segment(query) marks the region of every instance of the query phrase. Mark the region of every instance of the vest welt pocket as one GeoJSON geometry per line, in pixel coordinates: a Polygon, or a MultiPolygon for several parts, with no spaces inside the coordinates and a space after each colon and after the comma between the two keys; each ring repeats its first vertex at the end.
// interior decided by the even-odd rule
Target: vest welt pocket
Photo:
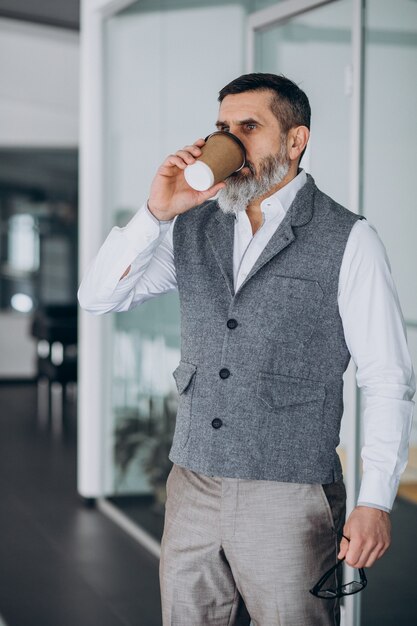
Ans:
{"type": "Polygon", "coordinates": [[[305,459],[313,466],[318,455],[322,438],[324,403],[326,392],[324,383],[278,375],[259,373],[257,384],[257,398],[260,403],[259,410],[259,420],[258,443],[262,445],[263,453],[273,462],[278,464],[291,457],[291,465],[296,473],[298,466],[300,471],[304,471],[305,459]]]}
{"type": "Polygon", "coordinates": [[[194,389],[195,377],[197,367],[182,360],[173,373],[179,395],[179,401],[173,445],[182,448],[186,446],[189,437],[191,424],[191,419],[192,397],[194,389]]]}
{"type": "Polygon", "coordinates": [[[313,381],[274,374],[260,373],[258,376],[257,391],[257,395],[268,408],[272,409],[301,404],[316,401],[324,401],[326,393],[325,386],[322,382],[313,381]]]}

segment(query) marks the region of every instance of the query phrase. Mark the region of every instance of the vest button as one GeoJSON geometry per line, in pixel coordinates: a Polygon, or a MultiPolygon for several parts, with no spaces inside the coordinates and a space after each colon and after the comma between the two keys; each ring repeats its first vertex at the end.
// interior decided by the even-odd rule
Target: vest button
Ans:
{"type": "Polygon", "coordinates": [[[230,329],[235,329],[238,325],[238,323],[236,319],[229,319],[227,322],[227,327],[230,329]]]}
{"type": "Polygon", "coordinates": [[[220,378],[225,379],[227,379],[230,375],[230,371],[226,368],[222,368],[219,373],[220,378]]]}
{"type": "Polygon", "coordinates": [[[212,427],[216,429],[219,429],[223,424],[222,420],[220,418],[216,418],[212,420],[212,427]]]}

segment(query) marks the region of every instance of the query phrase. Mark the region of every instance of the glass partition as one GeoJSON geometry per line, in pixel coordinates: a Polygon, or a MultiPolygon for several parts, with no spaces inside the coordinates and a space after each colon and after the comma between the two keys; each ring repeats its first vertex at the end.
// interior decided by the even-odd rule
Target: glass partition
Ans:
{"type": "MultiPolygon", "coordinates": [[[[278,3],[267,0],[218,1],[168,0],[132,2],[129,7],[104,21],[104,216],[104,233],[116,224],[124,225],[146,199],[149,185],[157,166],[167,154],[212,131],[217,112],[218,89],[244,71],[247,14],[278,3]]],[[[105,414],[104,442],[100,447],[107,456],[102,461],[106,494],[139,494],[153,504],[164,497],[162,485],[170,466],[166,459],[172,433],[176,404],[176,392],[171,373],[179,360],[179,311],[177,295],[170,294],[128,313],[110,316],[110,326],[104,325],[103,380],[110,381],[99,394],[105,414]]],[[[367,16],[363,210],[370,221],[375,224],[387,246],[407,321],[411,349],[416,355],[417,334],[416,293],[411,287],[416,260],[413,245],[416,214],[411,205],[412,157],[405,152],[414,142],[397,142],[395,135],[405,137],[415,132],[409,122],[416,105],[415,81],[409,79],[415,59],[415,3],[402,0],[400,11],[394,2],[369,0],[367,16]],[[390,189],[384,194],[380,181],[390,180],[390,189]],[[394,116],[401,99],[401,111],[408,110],[408,115],[394,116]]],[[[349,206],[349,156],[351,136],[352,47],[351,42],[353,0],[337,0],[255,33],[255,70],[283,73],[298,82],[308,95],[313,109],[311,142],[301,165],[314,176],[319,187],[344,205],[349,206]]],[[[356,410],[351,371],[345,393],[345,411],[353,420],[356,410]]],[[[345,435],[342,429],[342,460],[345,435]]]]}
{"type": "MultiPolygon", "coordinates": [[[[166,155],[214,130],[218,107],[217,96],[221,87],[243,71],[243,49],[246,2],[220,3],[213,0],[201,2],[165,1],[157,2],[136,2],[107,20],[104,33],[105,67],[105,187],[107,231],[115,224],[124,225],[146,199],[153,174],[166,155]]],[[[108,495],[117,496],[112,500],[157,536],[161,529],[165,484],[171,465],[168,456],[175,422],[177,393],[172,373],[180,360],[180,326],[178,296],[172,293],[147,302],[133,311],[113,315],[110,333],[106,336],[112,370],[110,376],[110,414],[108,418],[105,447],[108,452],[106,467],[108,495]]]]}
{"type": "Polygon", "coordinates": [[[302,14],[283,23],[257,33],[255,41],[255,71],[282,73],[296,82],[306,93],[310,101],[312,112],[312,124],[310,141],[302,166],[316,178],[317,186],[346,206],[349,201],[348,187],[349,179],[348,167],[350,140],[350,94],[347,79],[351,61],[351,0],[342,0],[302,14]]]}
{"type": "MultiPolygon", "coordinates": [[[[341,0],[302,14],[257,33],[255,40],[255,71],[282,73],[296,82],[306,93],[310,101],[312,111],[311,138],[301,166],[313,176],[319,188],[345,206],[349,206],[349,173],[348,169],[350,145],[350,84],[352,4],[350,0],[341,0]]],[[[343,465],[346,466],[345,452],[343,444],[345,440],[346,414],[352,416],[356,410],[353,390],[350,383],[352,378],[349,371],[345,388],[345,418],[342,423],[341,445],[339,452],[343,465]]]]}
{"type": "Polygon", "coordinates": [[[51,304],[64,304],[73,303],[77,285],[77,180],[78,156],[76,150],[69,149],[1,148],[0,153],[0,314],[30,313],[37,308],[51,304]]]}
{"type": "MultiPolygon", "coordinates": [[[[364,213],[371,224],[375,226],[385,245],[390,261],[406,323],[409,343],[415,370],[417,370],[417,297],[416,280],[417,258],[417,203],[414,189],[415,147],[417,143],[417,126],[414,120],[417,107],[417,3],[406,0],[368,0],[366,13],[365,90],[363,152],[363,201],[364,213]]],[[[417,425],[414,419],[411,441],[410,460],[399,491],[417,501],[417,425]]]]}

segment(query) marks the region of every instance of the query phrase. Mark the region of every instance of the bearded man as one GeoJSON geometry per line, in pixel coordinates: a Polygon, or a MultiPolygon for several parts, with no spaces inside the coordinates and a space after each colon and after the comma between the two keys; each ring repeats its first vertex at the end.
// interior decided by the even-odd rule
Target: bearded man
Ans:
{"type": "Polygon", "coordinates": [[[310,108],[307,96],[289,78],[268,74],[251,74],[237,78],[220,91],[218,129],[235,134],[247,149],[246,167],[204,193],[192,190],[185,182],[183,170],[201,155],[202,139],[167,157],[156,173],[147,202],[126,227],[113,229],[87,272],[79,291],[80,305],[94,313],[127,310],[160,293],[178,288],[181,306],[182,353],[180,363],[174,374],[179,394],[177,421],[170,457],[174,464],[168,480],[165,525],[161,549],[160,576],[164,625],[195,626],[257,625],[262,626],[328,626],[340,623],[339,596],[345,592],[334,574],[325,600],[308,593],[311,586],[342,557],[355,568],[370,567],[390,546],[390,512],[405,462],[415,382],[400,309],[384,247],[372,226],[322,193],[299,165],[309,138],[310,108]],[[345,491],[337,449],[343,405],[343,374],[352,356],[358,368],[357,383],[365,390],[363,477],[358,503],[345,524],[345,491]]]}

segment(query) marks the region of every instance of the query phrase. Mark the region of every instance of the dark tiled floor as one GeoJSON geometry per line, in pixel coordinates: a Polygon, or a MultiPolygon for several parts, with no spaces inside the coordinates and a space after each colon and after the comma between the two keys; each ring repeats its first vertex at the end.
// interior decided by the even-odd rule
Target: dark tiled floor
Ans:
{"type": "Polygon", "coordinates": [[[392,545],[386,554],[371,569],[367,570],[368,586],[362,595],[362,626],[417,626],[417,505],[397,497],[391,516],[392,522],[392,545]]]}
{"type": "Polygon", "coordinates": [[[0,486],[2,497],[0,513],[0,613],[9,626],[160,626],[160,608],[157,561],[109,520],[93,508],[87,508],[76,493],[76,463],[74,426],[64,438],[54,437],[51,432],[39,426],[36,419],[36,387],[32,385],[0,385],[0,486]]]}
{"type": "MultiPolygon", "coordinates": [[[[96,510],[87,508],[76,493],[76,455],[74,426],[64,438],[54,437],[52,433],[38,424],[36,417],[36,389],[34,385],[0,385],[0,485],[2,500],[0,511],[0,613],[10,626],[160,626],[160,608],[157,561],[109,520],[96,510]]],[[[383,559],[368,571],[369,586],[362,595],[362,626],[417,626],[417,594],[416,573],[417,553],[417,506],[398,499],[392,514],[393,530],[393,546],[383,559]]],[[[120,503],[128,515],[152,525],[155,515],[145,511],[142,500],[130,499],[120,503]]],[[[158,534],[161,528],[148,528],[158,534]]]]}
{"type": "Polygon", "coordinates": [[[164,523],[164,515],[160,505],[156,505],[153,496],[138,496],[130,495],[128,496],[118,496],[108,499],[116,506],[129,518],[134,522],[139,525],[158,541],[162,538],[164,523]]]}

